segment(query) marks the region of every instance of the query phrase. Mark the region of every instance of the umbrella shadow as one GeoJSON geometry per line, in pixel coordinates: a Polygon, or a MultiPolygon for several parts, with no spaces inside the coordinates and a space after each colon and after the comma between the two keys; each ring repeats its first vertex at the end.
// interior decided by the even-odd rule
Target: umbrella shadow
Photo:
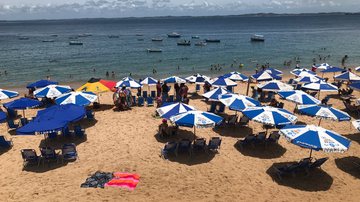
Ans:
{"type": "Polygon", "coordinates": [[[248,127],[234,126],[230,126],[228,127],[217,127],[213,128],[213,131],[222,136],[227,137],[242,138],[247,136],[248,135],[253,133],[253,129],[248,127]]]}
{"type": "Polygon", "coordinates": [[[281,157],[287,150],[287,149],[283,147],[279,144],[277,143],[273,143],[266,145],[257,145],[253,146],[249,145],[243,146],[239,146],[241,145],[240,141],[242,140],[240,140],[236,142],[234,146],[237,150],[245,156],[248,156],[263,159],[272,159],[281,157]]]}
{"type": "Polygon", "coordinates": [[[360,133],[355,133],[351,134],[348,134],[343,136],[349,139],[358,143],[360,143],[360,133]]]}
{"type": "Polygon", "coordinates": [[[22,169],[25,171],[37,173],[43,173],[60,168],[65,166],[69,163],[67,162],[61,162],[61,158],[59,162],[52,161],[54,162],[43,162],[42,160],[39,166],[28,166],[22,169]]]}
{"type": "Polygon", "coordinates": [[[91,108],[94,112],[101,111],[106,111],[114,108],[114,105],[112,104],[113,105],[109,104],[100,104],[100,107],[98,108],[91,107],[91,108]]]}
{"type": "Polygon", "coordinates": [[[335,163],[338,168],[343,171],[349,174],[358,179],[360,179],[360,158],[355,156],[349,156],[347,157],[339,158],[335,159],[335,163]]]}
{"type": "Polygon", "coordinates": [[[197,93],[192,93],[190,97],[189,98],[193,100],[202,99],[204,98],[199,94],[197,93]]]}
{"type": "Polygon", "coordinates": [[[0,156],[5,153],[9,151],[10,150],[12,149],[10,148],[0,148],[0,156]]]}
{"type": "Polygon", "coordinates": [[[160,137],[160,136],[157,132],[154,136],[157,141],[161,143],[173,142],[180,141],[182,139],[190,139],[188,140],[193,141],[196,137],[192,131],[184,130],[179,128],[176,133],[175,135],[170,135],[166,137],[160,137]]]}
{"type": "Polygon", "coordinates": [[[315,169],[310,172],[307,176],[304,171],[304,173],[299,173],[294,176],[285,176],[280,179],[277,175],[274,167],[277,167],[282,166],[287,164],[296,163],[294,162],[284,162],[282,163],[274,163],[266,172],[272,179],[274,181],[278,184],[284,186],[291,187],[291,188],[309,192],[326,191],[330,189],[333,183],[333,178],[326,172],[321,169],[315,169]]]}
{"type": "Polygon", "coordinates": [[[95,125],[97,124],[95,123],[99,122],[95,119],[93,120],[83,119],[79,121],[74,124],[71,125],[82,125],[80,126],[84,129],[89,128],[95,125]]]}
{"type": "Polygon", "coordinates": [[[176,156],[177,155],[169,155],[168,158],[169,161],[187,165],[190,166],[197,165],[210,162],[215,156],[216,153],[215,152],[210,152],[200,151],[190,154],[186,152],[182,153],[180,153],[176,156]]]}
{"type": "Polygon", "coordinates": [[[79,137],[75,137],[73,136],[69,137],[59,136],[53,139],[49,139],[49,138],[41,140],[39,146],[39,148],[46,147],[50,147],[56,150],[57,150],[61,149],[63,145],[69,143],[73,143],[76,145],[78,145],[86,141],[87,139],[86,134],[85,136],[81,138],[79,137]]]}

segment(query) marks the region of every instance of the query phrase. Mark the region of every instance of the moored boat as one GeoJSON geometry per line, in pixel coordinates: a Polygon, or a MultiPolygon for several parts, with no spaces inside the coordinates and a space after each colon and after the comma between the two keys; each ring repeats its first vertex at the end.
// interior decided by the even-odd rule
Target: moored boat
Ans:
{"type": "Polygon", "coordinates": [[[251,36],[251,41],[256,42],[264,42],[265,40],[264,36],[263,35],[255,34],[251,36]]]}
{"type": "Polygon", "coordinates": [[[220,39],[206,39],[205,42],[210,43],[220,43],[220,39]]]}
{"type": "Polygon", "coordinates": [[[147,52],[150,53],[161,53],[162,51],[162,49],[147,49],[147,52]]]}
{"type": "Polygon", "coordinates": [[[54,40],[50,39],[46,39],[48,40],[42,40],[42,42],[54,42],[54,40]]]}
{"type": "Polygon", "coordinates": [[[170,38],[180,38],[181,36],[179,33],[173,32],[166,35],[170,38]]]}
{"type": "Polygon", "coordinates": [[[71,41],[70,40],[69,45],[83,45],[83,43],[79,41],[71,41]]]}
{"type": "Polygon", "coordinates": [[[200,37],[196,35],[191,37],[193,38],[191,39],[199,39],[200,37]]]}
{"type": "Polygon", "coordinates": [[[108,38],[119,38],[119,36],[117,35],[109,35],[108,38]]]}
{"type": "Polygon", "coordinates": [[[22,36],[17,39],[21,40],[29,40],[29,37],[23,36],[22,36]]]}
{"type": "Polygon", "coordinates": [[[191,41],[189,40],[181,40],[177,42],[177,45],[182,46],[190,46],[191,45],[191,41]]]}
{"type": "Polygon", "coordinates": [[[204,41],[198,41],[200,42],[196,42],[195,45],[196,46],[205,46],[208,44],[204,41]]]}
{"type": "Polygon", "coordinates": [[[155,42],[162,42],[163,40],[163,38],[157,37],[150,39],[155,42]]]}

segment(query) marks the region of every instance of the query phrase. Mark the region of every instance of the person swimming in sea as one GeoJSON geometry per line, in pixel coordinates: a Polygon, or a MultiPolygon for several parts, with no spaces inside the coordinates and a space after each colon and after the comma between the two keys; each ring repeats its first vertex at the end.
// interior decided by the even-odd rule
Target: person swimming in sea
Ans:
{"type": "Polygon", "coordinates": [[[109,77],[109,73],[110,72],[106,71],[106,77],[109,77]]]}

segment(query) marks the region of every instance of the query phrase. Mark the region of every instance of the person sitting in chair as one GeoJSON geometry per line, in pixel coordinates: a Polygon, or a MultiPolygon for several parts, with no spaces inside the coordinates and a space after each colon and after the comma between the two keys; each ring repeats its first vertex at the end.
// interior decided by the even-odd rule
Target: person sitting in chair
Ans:
{"type": "Polygon", "coordinates": [[[162,122],[163,123],[159,125],[159,131],[158,133],[160,137],[163,137],[171,135],[169,133],[169,127],[166,119],[163,119],[162,122]]]}

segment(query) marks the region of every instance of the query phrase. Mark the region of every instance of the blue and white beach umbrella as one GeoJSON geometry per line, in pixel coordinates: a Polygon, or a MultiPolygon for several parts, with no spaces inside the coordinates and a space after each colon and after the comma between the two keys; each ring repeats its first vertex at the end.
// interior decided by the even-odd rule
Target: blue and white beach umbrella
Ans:
{"type": "Polygon", "coordinates": [[[186,78],[185,78],[188,82],[192,83],[201,84],[205,83],[207,81],[209,82],[210,81],[210,77],[204,75],[198,74],[190,76],[186,78]]]}
{"type": "Polygon", "coordinates": [[[18,96],[19,94],[18,92],[12,91],[1,89],[0,90],[0,100],[12,98],[18,96]]]}
{"type": "Polygon", "coordinates": [[[43,97],[52,98],[58,97],[61,95],[71,91],[71,90],[70,86],[53,85],[49,85],[43,88],[37,89],[39,90],[34,91],[34,96],[38,98],[45,98],[43,97]]]}
{"type": "Polygon", "coordinates": [[[96,101],[98,97],[92,92],[88,92],[82,91],[84,92],[72,92],[64,94],[59,97],[55,100],[56,104],[62,105],[67,104],[74,104],[82,106],[86,106],[91,104],[91,103],[96,101]]]}
{"type": "Polygon", "coordinates": [[[260,106],[261,104],[260,102],[250,97],[242,95],[234,94],[225,94],[219,96],[219,101],[223,103],[224,105],[228,107],[232,110],[238,111],[242,111],[247,108],[250,107],[260,106]]]}
{"type": "Polygon", "coordinates": [[[215,125],[217,125],[221,123],[223,119],[222,117],[212,113],[200,111],[189,111],[184,113],[173,116],[170,119],[170,121],[176,124],[176,125],[188,127],[203,128],[215,127],[215,125]]]}
{"type": "Polygon", "coordinates": [[[323,63],[319,65],[318,64],[317,69],[321,69],[325,70],[330,68],[333,66],[330,66],[330,65],[326,63],[323,63]]]}
{"type": "Polygon", "coordinates": [[[242,112],[245,116],[254,121],[257,122],[267,125],[276,126],[284,125],[293,124],[297,121],[297,117],[290,112],[284,109],[267,106],[264,106],[260,107],[251,107],[247,108],[242,112]]]}
{"type": "MultiPolygon", "coordinates": [[[[284,128],[280,130],[280,134],[282,135],[290,142],[301,147],[317,151],[323,150],[325,152],[343,152],[347,151],[350,145],[350,140],[340,135],[333,131],[328,130],[321,127],[316,126],[312,125],[289,125],[284,127],[284,128]]],[[[311,158],[311,152],[310,155],[311,158]]]]}
{"type": "Polygon", "coordinates": [[[142,85],[150,85],[148,86],[152,85],[156,85],[158,81],[155,79],[151,77],[147,77],[139,83],[142,85]]]}
{"type": "Polygon", "coordinates": [[[170,119],[170,117],[176,115],[190,111],[195,110],[195,108],[189,105],[180,102],[178,103],[164,103],[162,107],[156,109],[156,110],[160,116],[161,117],[166,119],[170,119]]]}
{"type": "Polygon", "coordinates": [[[218,87],[202,95],[203,97],[207,98],[212,101],[217,101],[219,100],[219,96],[224,94],[231,93],[225,89],[221,87],[218,87]]]}
{"type": "Polygon", "coordinates": [[[298,104],[302,104],[306,105],[313,104],[319,104],[322,102],[317,99],[301,90],[291,90],[289,91],[279,91],[278,94],[281,98],[285,99],[298,104]]]}
{"type": "Polygon", "coordinates": [[[311,70],[304,68],[300,69],[295,69],[289,72],[292,74],[296,76],[300,76],[302,74],[306,73],[312,75],[316,75],[316,73],[311,71],[311,70]]]}
{"type": "Polygon", "coordinates": [[[355,71],[360,71],[360,66],[359,66],[355,68],[355,71]]]}
{"type": "Polygon", "coordinates": [[[349,86],[350,88],[360,91],[360,82],[355,82],[357,83],[351,83],[349,86]]]}
{"type": "Polygon", "coordinates": [[[224,76],[224,77],[229,79],[233,81],[248,81],[249,78],[245,75],[239,72],[234,71],[236,72],[231,72],[227,74],[222,75],[224,76]]]}
{"type": "Polygon", "coordinates": [[[225,76],[220,76],[210,81],[210,84],[214,86],[226,87],[229,86],[236,86],[237,84],[237,83],[229,79],[224,77],[225,76]]]}
{"type": "Polygon", "coordinates": [[[177,76],[172,76],[161,80],[162,82],[171,83],[186,83],[186,80],[177,76]]]}
{"type": "Polygon", "coordinates": [[[321,80],[317,82],[303,84],[302,87],[303,88],[316,91],[337,91],[338,89],[339,88],[335,86],[322,80],[321,80]]]}
{"type": "Polygon", "coordinates": [[[299,113],[320,118],[336,120],[337,121],[349,121],[351,118],[348,113],[342,111],[329,106],[323,105],[299,105],[298,108],[299,113]]]}
{"type": "Polygon", "coordinates": [[[277,69],[273,68],[267,68],[265,71],[271,74],[276,75],[282,75],[283,73],[283,72],[277,69]]]}
{"type": "Polygon", "coordinates": [[[360,81],[360,77],[357,75],[351,72],[347,71],[348,72],[345,72],[341,74],[334,76],[334,79],[338,81],[347,81],[356,82],[360,81]]]}
{"type": "Polygon", "coordinates": [[[322,78],[315,75],[310,75],[310,74],[306,76],[301,76],[295,79],[294,80],[299,83],[309,83],[320,82],[318,81],[323,80],[322,78]]]}
{"type": "Polygon", "coordinates": [[[281,76],[273,74],[271,74],[266,71],[262,71],[258,73],[251,76],[254,79],[259,82],[262,81],[278,80],[281,80],[281,76]]]}
{"type": "Polygon", "coordinates": [[[256,86],[261,89],[263,90],[261,91],[271,91],[276,92],[282,90],[293,90],[294,88],[293,86],[289,85],[277,80],[273,80],[265,83],[259,84],[256,86]]]}
{"type": "Polygon", "coordinates": [[[341,72],[345,69],[338,67],[331,67],[329,68],[328,68],[324,70],[320,71],[323,73],[330,73],[341,72]]]}
{"type": "Polygon", "coordinates": [[[130,77],[126,77],[124,78],[120,81],[116,83],[116,87],[119,88],[124,87],[137,88],[141,87],[141,84],[140,84],[136,81],[130,77]]]}

